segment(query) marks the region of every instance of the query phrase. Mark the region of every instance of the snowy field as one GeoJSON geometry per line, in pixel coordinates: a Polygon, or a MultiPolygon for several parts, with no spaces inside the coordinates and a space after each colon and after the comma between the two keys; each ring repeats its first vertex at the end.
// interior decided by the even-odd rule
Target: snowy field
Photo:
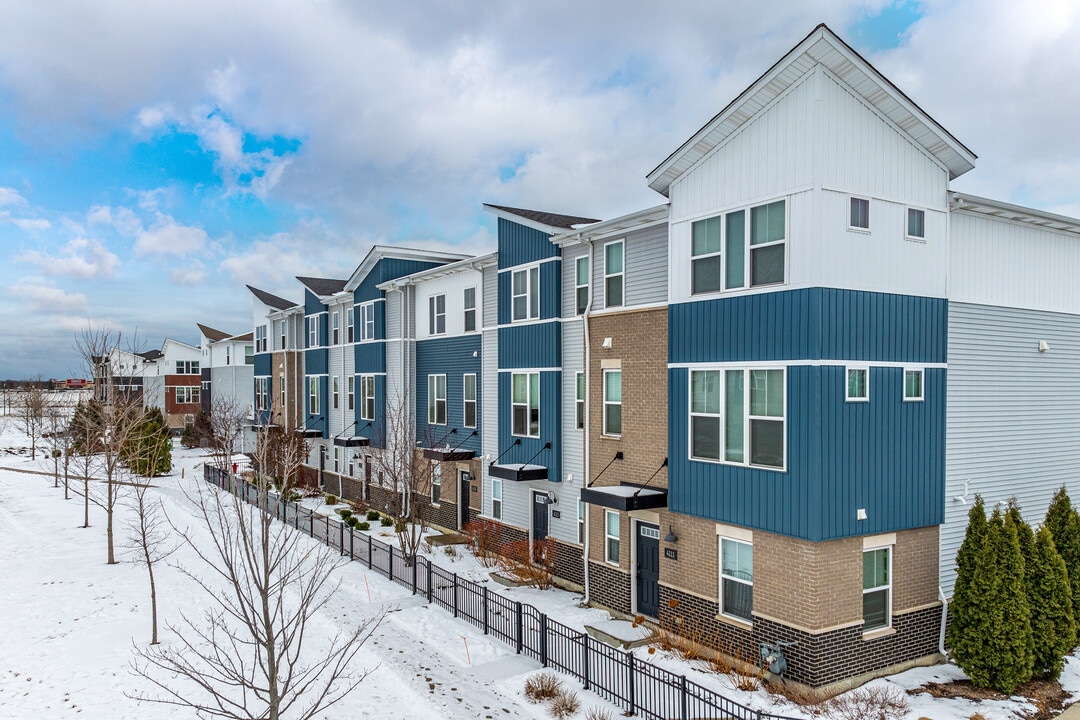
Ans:
{"type": "MultiPolygon", "coordinates": [[[[0,474],[0,718],[128,718],[146,720],[193,717],[190,710],[134,701],[128,695],[151,689],[129,670],[133,647],[147,644],[151,633],[146,569],[129,561],[107,566],[103,510],[91,508],[91,528],[82,529],[82,497],[65,500],[51,477],[26,471],[51,470],[51,462],[30,460],[25,437],[0,416],[0,474]]],[[[540,665],[420,599],[356,562],[340,569],[341,589],[314,629],[325,638],[385,609],[388,617],[356,658],[356,667],[372,671],[356,691],[320,717],[345,719],[363,715],[398,719],[461,718],[550,718],[546,707],[525,701],[523,680],[540,665]]],[[[194,507],[184,495],[201,483],[203,452],[176,448],[173,475],[156,479],[156,493],[173,522],[200,534],[194,507]]],[[[657,663],[721,691],[733,700],[774,713],[809,718],[816,716],[762,690],[748,693],[733,689],[728,678],[659,652],[650,656],[644,648],[637,651],[640,661],[657,663]]],[[[910,696],[909,719],[966,720],[978,712],[987,720],[1019,718],[1032,707],[1021,700],[975,702],[935,699],[924,693],[910,696]]],[[[205,594],[175,568],[162,563],[157,572],[161,642],[175,641],[165,623],[177,621],[179,612],[205,608],[205,594]]],[[[565,624],[578,627],[607,618],[606,612],[578,607],[581,597],[564,591],[501,588],[492,584],[490,588],[534,605],[565,624]]],[[[917,669],[874,683],[908,689],[964,677],[954,666],[917,669]]],[[[462,576],[482,581],[487,572],[466,552],[452,557],[440,551],[429,557],[462,576]]],[[[565,685],[577,691],[583,706],[577,717],[594,705],[619,718],[621,711],[564,677],[565,685]]],[[[1071,657],[1062,681],[1068,691],[1080,691],[1080,663],[1071,657]]],[[[199,563],[189,549],[182,548],[168,561],[196,568],[199,563]]],[[[118,548],[125,537],[123,508],[117,523],[118,548]]],[[[376,537],[388,530],[375,527],[376,537]]]]}

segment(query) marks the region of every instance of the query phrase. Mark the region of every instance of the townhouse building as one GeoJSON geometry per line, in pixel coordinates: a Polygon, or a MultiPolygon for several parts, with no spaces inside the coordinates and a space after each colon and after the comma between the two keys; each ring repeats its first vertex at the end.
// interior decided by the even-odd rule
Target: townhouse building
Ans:
{"type": "Polygon", "coordinates": [[[248,285],[253,297],[253,402],[252,425],[254,430],[276,426],[292,430],[300,427],[302,420],[303,361],[301,340],[303,333],[304,310],[302,305],[248,285]]]}

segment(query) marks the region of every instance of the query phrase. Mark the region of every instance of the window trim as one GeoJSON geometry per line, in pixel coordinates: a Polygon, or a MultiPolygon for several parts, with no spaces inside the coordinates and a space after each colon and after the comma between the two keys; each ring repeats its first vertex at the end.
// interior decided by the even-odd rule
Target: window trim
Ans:
{"type": "Polygon", "coordinates": [[[527,266],[510,270],[510,315],[511,323],[532,321],[540,318],[540,263],[527,266]],[[525,273],[526,287],[524,295],[516,294],[514,290],[514,280],[520,273],[525,273]],[[520,297],[526,297],[526,310],[524,317],[516,317],[515,308],[515,300],[520,297]],[[535,304],[537,314],[533,315],[533,308],[535,304]],[[535,286],[533,280],[535,272],[535,286]]]}
{"type": "Polygon", "coordinates": [[[429,336],[446,335],[446,293],[438,293],[428,297],[429,336]],[[441,310],[438,308],[441,300],[441,310]]]}
{"type": "Polygon", "coordinates": [[[692,461],[752,468],[776,472],[787,472],[787,446],[789,423],[787,414],[790,408],[788,396],[787,367],[782,365],[766,364],[740,367],[705,367],[692,369],[687,373],[688,393],[688,402],[687,407],[688,419],[687,446],[688,458],[692,461]],[[750,441],[751,419],[773,416],[752,416],[750,410],[750,373],[754,371],[775,371],[782,372],[783,400],[782,464],[778,466],[751,464],[752,450],[750,441]],[[743,383],[743,461],[732,461],[725,459],[726,453],[725,413],[726,407],[726,372],[730,371],[740,371],[744,374],[743,383]],[[711,372],[718,372],[720,378],[719,389],[720,395],[718,414],[693,412],[693,376],[695,372],[711,372]],[[694,416],[711,417],[718,417],[720,422],[719,458],[698,457],[693,454],[693,420],[694,416]]]}
{"type": "Polygon", "coordinates": [[[765,201],[750,205],[734,206],[723,211],[698,218],[690,223],[690,234],[686,248],[686,256],[689,262],[688,269],[692,280],[694,260],[715,256],[715,252],[698,256],[692,255],[692,236],[694,223],[720,218],[721,228],[721,248],[720,289],[716,291],[703,291],[698,293],[690,292],[691,297],[743,292],[788,285],[790,281],[790,255],[788,248],[790,237],[790,214],[788,204],[789,196],[784,195],[765,201]],[[784,203],[784,231],[781,239],[756,244],[752,244],[753,230],[753,211],[777,203],[784,203]],[[753,251],[779,245],[784,245],[784,262],[783,279],[778,282],[756,284],[752,282],[753,258],[753,251]],[[741,285],[734,287],[728,287],[729,238],[728,234],[729,216],[743,212],[742,273],[741,285]]]}
{"type": "Polygon", "coordinates": [[[476,293],[476,286],[463,289],[463,332],[468,333],[478,331],[477,320],[476,293]],[[471,290],[472,292],[471,305],[469,295],[471,290]],[[470,318],[472,327],[470,330],[470,318]]]}
{"type": "Polygon", "coordinates": [[[602,389],[602,435],[609,437],[622,437],[622,418],[621,414],[622,404],[622,373],[621,368],[609,368],[602,371],[603,375],[602,380],[603,384],[602,389]],[[619,373],[619,380],[620,400],[617,402],[609,400],[607,396],[609,374],[619,373]],[[620,409],[619,428],[619,432],[615,433],[609,431],[608,425],[609,413],[609,406],[618,405],[620,409]]]}
{"type": "Polygon", "coordinates": [[[321,415],[321,409],[319,381],[318,377],[313,376],[308,378],[308,415],[321,415]]]}
{"type": "Polygon", "coordinates": [[[477,428],[478,424],[477,387],[477,373],[465,373],[462,378],[463,400],[463,427],[473,429],[477,428]],[[472,396],[470,400],[468,389],[468,378],[472,378],[472,396]],[[472,424],[469,424],[469,409],[470,403],[472,406],[472,424]]]}
{"type": "Polygon", "coordinates": [[[346,380],[347,409],[351,411],[355,411],[355,376],[349,376],[346,380]]]}
{"type": "Polygon", "coordinates": [[[869,402],[870,398],[870,370],[868,366],[857,365],[845,367],[845,402],[869,402]],[[865,376],[865,380],[864,384],[865,392],[864,396],[851,396],[850,374],[854,372],[862,372],[865,376]]]}
{"type": "Polygon", "coordinates": [[[604,269],[604,309],[614,307],[625,307],[626,302],[626,282],[625,278],[626,264],[626,256],[625,239],[619,239],[604,243],[603,249],[604,269]],[[608,248],[617,245],[621,246],[621,270],[614,273],[608,273],[608,248]],[[621,279],[619,303],[610,303],[609,286],[609,280],[616,277],[621,279]]]}
{"type": "Polygon", "coordinates": [[[176,386],[174,396],[176,404],[181,405],[193,405],[201,403],[201,385],[199,386],[176,386]],[[184,399],[181,399],[182,394],[184,399]]]}
{"type": "Polygon", "coordinates": [[[269,397],[268,388],[270,377],[255,377],[255,410],[260,411],[265,411],[269,409],[269,397]]]}
{"type": "MultiPolygon", "coordinates": [[[[887,578],[887,584],[867,589],[863,586],[861,594],[864,598],[866,594],[886,590],[885,624],[871,628],[866,628],[865,618],[862,627],[863,636],[891,629],[894,590],[893,585],[893,558],[895,547],[893,543],[875,544],[868,547],[865,541],[861,559],[865,562],[865,554],[884,550],[888,551],[887,578]]],[[[864,565],[863,578],[861,584],[865,587],[865,563],[864,565]]]]}
{"type": "Polygon", "coordinates": [[[374,422],[376,411],[376,405],[375,400],[376,396],[375,375],[373,374],[360,375],[361,406],[360,413],[360,420],[374,422]],[[370,401],[370,415],[368,415],[368,405],[370,401]],[[370,388],[370,396],[366,391],[370,388]]]}
{"type": "Polygon", "coordinates": [[[604,553],[605,563],[618,567],[620,565],[621,551],[621,519],[618,512],[610,509],[605,509],[604,518],[604,553]],[[609,523],[612,516],[616,519],[618,530],[618,534],[611,536],[609,523]],[[614,542],[615,554],[615,559],[611,560],[611,543],[614,542]]]}
{"type": "Polygon", "coordinates": [[[447,393],[446,374],[428,374],[428,396],[427,400],[428,410],[428,425],[447,425],[447,393]],[[442,421],[439,423],[439,412],[440,402],[442,410],[442,421]],[[440,398],[438,391],[441,379],[442,393],[440,398]]]}
{"type": "Polygon", "coordinates": [[[331,314],[331,339],[332,337],[331,345],[339,345],[341,337],[340,326],[340,312],[336,310],[331,314]]]}
{"type": "Polygon", "coordinates": [[[870,220],[870,207],[871,199],[867,197],[855,195],[850,195],[848,205],[848,220],[847,229],[852,232],[867,233],[871,233],[870,220]],[[866,226],[854,225],[852,222],[854,218],[854,202],[866,202],[866,226]]]}
{"type": "Polygon", "coordinates": [[[908,206],[904,214],[904,238],[910,240],[920,242],[926,242],[926,210],[908,206]],[[912,213],[917,213],[922,217],[920,222],[922,233],[921,235],[910,234],[912,213]]]}
{"type": "Polygon", "coordinates": [[[287,330],[287,321],[283,319],[281,321],[279,337],[281,344],[280,350],[284,350],[288,349],[287,346],[288,335],[287,330]]]}
{"type": "Polygon", "coordinates": [[[307,316],[308,328],[308,348],[314,348],[319,347],[319,315],[307,316]]]}
{"type": "Polygon", "coordinates": [[[582,370],[575,373],[575,412],[576,410],[575,421],[577,430],[584,430],[585,426],[585,374],[582,370]]]}
{"type": "Polygon", "coordinates": [[[575,311],[574,315],[582,315],[588,307],[591,296],[591,258],[589,254],[585,254],[576,258],[574,266],[575,278],[575,291],[574,295],[575,311]],[[585,282],[581,283],[581,265],[583,262],[585,266],[585,282]],[[585,302],[582,304],[580,295],[582,290],[585,290],[585,302]]]}
{"type": "Polygon", "coordinates": [[[753,543],[752,536],[746,539],[733,537],[729,535],[720,533],[718,537],[718,551],[719,555],[718,570],[718,610],[721,616],[742,623],[753,624],[753,543]],[[724,542],[728,542],[749,547],[751,554],[751,577],[749,581],[735,576],[725,574],[723,564],[723,548],[724,542]],[[746,618],[729,612],[725,612],[724,605],[724,582],[725,578],[737,583],[750,586],[751,592],[750,617],[746,618]]]}
{"type": "Polygon", "coordinates": [[[902,393],[904,402],[921,402],[925,401],[925,369],[921,367],[904,367],[902,377],[902,393]],[[907,390],[907,378],[909,373],[917,373],[919,377],[919,396],[909,396],[907,390]]]}
{"type": "Polygon", "coordinates": [[[356,338],[355,333],[355,306],[351,306],[347,308],[346,315],[346,325],[345,342],[350,344],[354,342],[356,338]]]}
{"type": "Polygon", "coordinates": [[[496,520],[502,520],[502,506],[503,502],[502,495],[502,479],[492,476],[491,478],[491,517],[496,520]],[[496,499],[496,494],[499,495],[496,499]],[[498,490],[497,494],[496,489],[498,490]]]}
{"type": "Polygon", "coordinates": [[[510,398],[511,402],[511,437],[540,438],[540,371],[523,371],[521,372],[511,372],[510,398]],[[526,412],[526,425],[524,434],[516,433],[514,426],[514,408],[523,404],[515,402],[513,396],[514,378],[520,375],[526,376],[526,400],[524,405],[526,412]],[[532,386],[530,379],[532,375],[537,375],[537,396],[535,400],[535,405],[537,417],[535,434],[528,432],[531,425],[531,412],[533,407],[532,386]]]}
{"type": "Polygon", "coordinates": [[[717,216],[712,216],[695,221],[690,224],[690,284],[690,295],[692,296],[716,294],[725,291],[725,266],[727,254],[724,250],[726,239],[726,221],[727,213],[723,213],[717,216]],[[720,226],[719,248],[714,252],[707,252],[699,254],[694,254],[694,227],[700,222],[706,222],[716,217],[720,226]],[[707,260],[717,256],[720,260],[720,266],[718,276],[718,288],[714,290],[695,290],[694,285],[695,271],[695,262],[707,260]]]}
{"type": "Polygon", "coordinates": [[[360,341],[375,340],[375,302],[370,302],[359,306],[361,316],[359,321],[360,329],[360,341]]]}

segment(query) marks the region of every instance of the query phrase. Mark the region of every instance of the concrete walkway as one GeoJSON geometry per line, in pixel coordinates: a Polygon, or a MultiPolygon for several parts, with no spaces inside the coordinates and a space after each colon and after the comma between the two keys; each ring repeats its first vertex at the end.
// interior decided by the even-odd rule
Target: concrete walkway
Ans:
{"type": "Polygon", "coordinates": [[[1080,701],[1067,707],[1062,714],[1058,716],[1058,720],[1080,720],[1080,701]]]}

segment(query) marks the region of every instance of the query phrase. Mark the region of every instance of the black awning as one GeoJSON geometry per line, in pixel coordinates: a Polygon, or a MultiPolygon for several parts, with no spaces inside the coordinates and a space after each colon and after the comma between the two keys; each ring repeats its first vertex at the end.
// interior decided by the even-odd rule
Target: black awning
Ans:
{"type": "Polygon", "coordinates": [[[333,445],[344,447],[366,447],[370,445],[370,439],[363,436],[352,436],[350,437],[335,437],[333,441],[333,445]]]}
{"type": "Polygon", "coordinates": [[[318,429],[303,428],[299,428],[295,431],[296,434],[306,438],[319,438],[323,437],[323,431],[318,429]]]}
{"type": "Polygon", "coordinates": [[[423,454],[426,459],[430,459],[444,461],[466,461],[471,460],[475,457],[476,453],[470,450],[450,449],[439,449],[429,448],[423,450],[423,454]]]}
{"type": "Polygon", "coordinates": [[[247,425],[250,427],[256,432],[263,432],[268,430],[280,428],[280,425],[274,424],[261,424],[256,422],[252,422],[247,425]]]}
{"type": "Polygon", "coordinates": [[[549,479],[547,467],[538,465],[514,463],[500,464],[492,463],[489,467],[489,475],[501,479],[519,482],[549,479]]]}
{"type": "Polygon", "coordinates": [[[620,485],[580,489],[580,498],[582,502],[621,511],[649,510],[667,507],[667,489],[629,485],[620,485]]]}

